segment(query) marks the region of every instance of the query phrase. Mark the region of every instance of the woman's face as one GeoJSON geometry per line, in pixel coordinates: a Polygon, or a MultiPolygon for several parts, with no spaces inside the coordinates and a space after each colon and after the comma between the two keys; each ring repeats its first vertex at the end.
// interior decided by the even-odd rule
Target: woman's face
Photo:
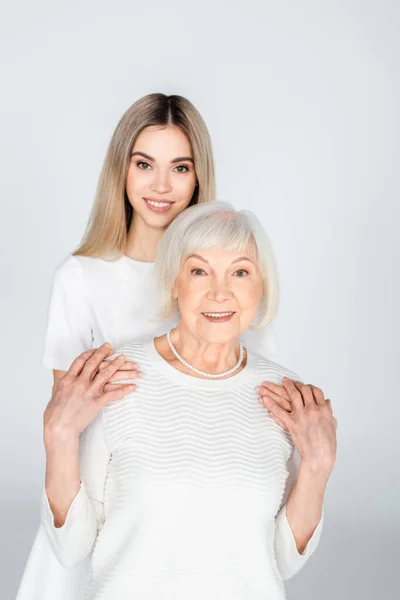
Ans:
{"type": "Polygon", "coordinates": [[[172,294],[177,299],[182,323],[191,333],[202,340],[211,343],[224,343],[238,338],[250,325],[256,315],[263,292],[263,280],[254,252],[250,249],[245,252],[230,252],[223,249],[214,249],[200,252],[187,258],[181,267],[172,294]]]}
{"type": "Polygon", "coordinates": [[[139,217],[150,227],[165,229],[172,221],[180,213],[188,206],[194,193],[197,179],[194,164],[193,153],[190,142],[182,130],[175,126],[169,126],[165,128],[153,127],[146,127],[138,137],[132,149],[130,166],[128,171],[126,187],[127,195],[135,213],[135,218],[139,217]]]}

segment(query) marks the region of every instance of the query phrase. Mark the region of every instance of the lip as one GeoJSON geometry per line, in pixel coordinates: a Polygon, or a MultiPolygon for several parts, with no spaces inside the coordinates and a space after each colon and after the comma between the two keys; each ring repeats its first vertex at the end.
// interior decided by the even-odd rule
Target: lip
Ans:
{"type": "Polygon", "coordinates": [[[149,197],[145,197],[147,198],[143,198],[144,201],[149,210],[159,213],[163,213],[168,211],[174,203],[175,202],[167,200],[149,197]],[[155,202],[163,204],[167,205],[165,206],[155,206],[149,203],[151,202],[155,202]]]}
{"type": "Polygon", "coordinates": [[[228,312],[232,314],[222,317],[217,317],[215,318],[207,316],[204,311],[201,313],[209,322],[216,323],[228,322],[229,321],[235,316],[236,312],[237,311],[207,311],[207,312],[215,314],[223,314],[228,313],[228,312]]]}

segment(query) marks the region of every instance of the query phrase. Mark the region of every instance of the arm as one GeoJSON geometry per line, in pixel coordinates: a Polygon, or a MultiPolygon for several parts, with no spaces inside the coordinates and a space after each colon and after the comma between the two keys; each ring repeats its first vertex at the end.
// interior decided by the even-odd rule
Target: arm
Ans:
{"type": "Polygon", "coordinates": [[[283,500],[276,518],[275,539],[275,554],[279,571],[283,579],[288,579],[296,574],[306,563],[317,547],[320,540],[323,524],[323,500],[327,479],[318,474],[314,473],[302,464],[298,451],[294,448],[292,455],[288,462],[288,476],[283,500]]]}
{"type": "Polygon", "coordinates": [[[54,552],[61,564],[66,567],[75,567],[91,553],[98,533],[104,521],[103,497],[110,455],[105,442],[101,412],[92,423],[83,432],[79,438],[49,435],[45,436],[46,457],[46,471],[45,488],[42,495],[41,512],[42,522],[54,552]]]}

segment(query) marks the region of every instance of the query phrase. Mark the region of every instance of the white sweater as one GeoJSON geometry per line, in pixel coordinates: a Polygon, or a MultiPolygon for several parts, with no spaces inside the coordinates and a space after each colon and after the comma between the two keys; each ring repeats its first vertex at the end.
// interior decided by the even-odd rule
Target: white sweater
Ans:
{"type": "Polygon", "coordinates": [[[62,564],[71,568],[90,555],[92,571],[85,593],[86,600],[233,600],[281,600],[285,595],[282,581],[294,575],[313,553],[320,539],[323,516],[302,556],[298,552],[286,515],[286,502],[297,475],[298,459],[289,435],[277,425],[258,402],[254,387],[264,379],[280,384],[283,376],[298,377],[277,364],[249,352],[245,369],[228,379],[207,381],[179,372],[161,358],[151,342],[126,344],[118,352],[139,363],[145,374],[136,392],[115,403],[109,404],[81,436],[80,453],[81,487],[70,508],[64,526],[56,529],[45,491],[42,497],[42,521],[55,553],[62,564]]]}
{"type": "MultiPolygon", "coordinates": [[[[176,316],[168,322],[157,322],[153,320],[156,313],[157,296],[152,276],[153,264],[136,261],[124,255],[112,262],[97,258],[70,255],[59,265],[54,274],[48,311],[48,320],[43,358],[43,363],[47,368],[67,370],[74,359],[85,350],[99,346],[108,340],[116,350],[128,342],[150,339],[165,332],[178,321],[176,316]]],[[[64,568],[56,558],[42,524],[37,531],[17,595],[17,600],[81,600],[90,567],[89,558],[74,568],[64,568]]],[[[271,323],[267,328],[260,331],[248,331],[241,337],[245,347],[263,355],[273,358],[277,349],[274,327],[271,323]]]]}

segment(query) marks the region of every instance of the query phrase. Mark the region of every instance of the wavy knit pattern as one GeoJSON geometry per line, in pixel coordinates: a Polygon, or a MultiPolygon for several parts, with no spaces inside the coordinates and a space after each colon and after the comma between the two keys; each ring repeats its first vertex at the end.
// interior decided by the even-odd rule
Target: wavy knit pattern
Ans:
{"type": "Polygon", "coordinates": [[[293,448],[290,438],[269,416],[267,412],[258,402],[254,388],[264,379],[280,384],[283,376],[295,377],[292,373],[272,362],[249,353],[246,367],[236,375],[224,380],[203,380],[177,371],[158,355],[152,342],[126,345],[118,352],[139,363],[146,376],[138,382],[138,391],[103,409],[104,433],[110,456],[104,499],[105,522],[98,535],[92,555],[92,577],[86,590],[85,599],[96,600],[281,600],[285,594],[274,551],[275,518],[281,506],[288,472],[287,463],[293,448]]]}

